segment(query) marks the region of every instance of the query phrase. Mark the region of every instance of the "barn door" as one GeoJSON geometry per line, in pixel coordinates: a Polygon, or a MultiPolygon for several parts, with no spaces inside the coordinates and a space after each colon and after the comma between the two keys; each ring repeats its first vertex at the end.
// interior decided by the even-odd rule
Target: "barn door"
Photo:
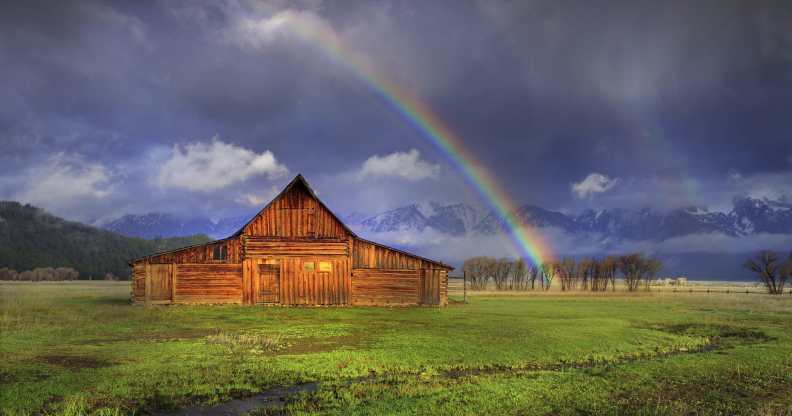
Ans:
{"type": "Polygon", "coordinates": [[[259,280],[257,298],[257,303],[280,303],[280,267],[276,264],[260,264],[258,276],[259,280]]]}
{"type": "Polygon", "coordinates": [[[440,305],[440,270],[426,269],[422,269],[422,278],[421,303],[428,305],[440,305]]]}
{"type": "Polygon", "coordinates": [[[146,302],[162,302],[171,301],[173,297],[173,284],[172,280],[174,264],[150,264],[148,268],[146,283],[146,302]]]}

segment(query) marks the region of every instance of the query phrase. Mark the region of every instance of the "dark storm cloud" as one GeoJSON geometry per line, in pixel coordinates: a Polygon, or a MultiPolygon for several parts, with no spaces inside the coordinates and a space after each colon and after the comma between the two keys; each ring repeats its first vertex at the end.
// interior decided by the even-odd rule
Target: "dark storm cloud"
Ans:
{"type": "Polygon", "coordinates": [[[56,159],[62,179],[89,174],[80,197],[63,203],[38,197],[35,201],[72,218],[93,219],[128,212],[195,209],[215,214],[247,210],[246,195],[265,195],[284,180],[254,176],[215,191],[213,199],[192,191],[154,188],[151,178],[177,144],[209,143],[212,137],[259,155],[268,150],[292,173],[301,172],[320,183],[325,199],[343,211],[373,209],[434,197],[466,199],[471,197],[450,162],[353,72],[313,45],[283,34],[262,41],[237,30],[241,21],[264,22],[290,9],[331,28],[353,49],[401,84],[422,96],[519,200],[549,207],[574,209],[595,205],[661,205],[718,204],[761,183],[780,192],[792,168],[792,128],[786,111],[792,104],[792,11],[787,2],[694,1],[366,2],[227,1],[223,2],[25,2],[0,4],[0,88],[0,137],[2,141],[0,198],[32,195],[23,185],[56,159]],[[418,149],[426,162],[443,166],[437,178],[414,182],[385,179],[363,183],[352,180],[368,157],[418,149]],[[576,198],[570,187],[593,172],[619,179],[618,185],[584,199],[576,198]],[[736,172],[746,180],[740,184],[728,179],[736,172]],[[360,197],[342,196],[356,188],[360,197]],[[391,192],[381,193],[385,181],[391,192]]]}

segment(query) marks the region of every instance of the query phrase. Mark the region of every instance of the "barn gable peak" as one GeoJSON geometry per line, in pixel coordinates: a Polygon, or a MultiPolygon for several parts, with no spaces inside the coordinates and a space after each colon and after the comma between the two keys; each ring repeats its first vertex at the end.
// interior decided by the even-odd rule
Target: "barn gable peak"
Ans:
{"type": "Polygon", "coordinates": [[[353,237],[357,237],[355,233],[336,215],[320,200],[313,189],[302,174],[297,174],[284,188],[281,192],[277,195],[231,237],[235,237],[244,233],[245,229],[277,201],[285,196],[291,191],[297,189],[302,189],[322,208],[336,221],[340,224],[343,229],[353,237]]]}

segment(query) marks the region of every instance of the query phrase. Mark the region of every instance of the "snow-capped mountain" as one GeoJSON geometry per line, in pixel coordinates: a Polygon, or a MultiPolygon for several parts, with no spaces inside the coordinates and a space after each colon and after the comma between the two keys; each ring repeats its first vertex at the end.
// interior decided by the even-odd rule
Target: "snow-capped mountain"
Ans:
{"type": "Polygon", "coordinates": [[[428,228],[450,235],[461,235],[472,231],[476,225],[480,223],[482,218],[481,210],[466,204],[460,204],[445,205],[435,202],[413,204],[391,210],[366,218],[359,222],[359,228],[367,232],[379,233],[386,232],[423,231],[428,228]]]}
{"type": "MultiPolygon", "coordinates": [[[[543,228],[552,227],[574,235],[594,235],[609,240],[658,241],[687,235],[717,233],[735,237],[759,233],[792,234],[792,203],[781,200],[746,198],[734,200],[732,211],[728,213],[713,211],[700,207],[681,208],[667,212],[659,212],[648,208],[638,209],[621,209],[587,210],[575,216],[531,205],[524,205],[511,214],[516,222],[532,227],[543,228]]],[[[396,232],[423,232],[428,230],[452,236],[473,235],[492,235],[503,231],[503,221],[498,215],[464,203],[444,204],[436,202],[410,204],[374,215],[355,212],[340,217],[363,235],[396,232]]],[[[207,218],[183,219],[170,214],[151,213],[142,215],[128,215],[100,226],[124,235],[146,238],[167,237],[206,234],[213,238],[223,238],[235,232],[249,220],[250,216],[229,217],[214,221],[207,218]]]]}
{"type": "MultiPolygon", "coordinates": [[[[610,240],[661,241],[671,238],[695,234],[718,233],[733,237],[757,233],[792,234],[792,203],[763,199],[744,198],[735,200],[733,210],[728,213],[711,211],[703,207],[685,207],[666,212],[655,211],[649,208],[635,209],[623,209],[587,210],[575,216],[530,205],[521,206],[511,214],[514,221],[527,226],[539,228],[552,227],[571,234],[594,234],[610,240]]],[[[374,233],[400,231],[422,231],[429,228],[451,235],[461,235],[469,233],[488,235],[502,232],[505,224],[502,218],[494,213],[489,213],[465,204],[444,205],[435,202],[427,204],[413,204],[391,210],[359,221],[359,228],[365,232],[374,233]]]]}
{"type": "MultiPolygon", "coordinates": [[[[562,213],[548,210],[543,208],[531,205],[524,205],[511,214],[511,220],[523,225],[531,227],[556,227],[566,231],[574,232],[576,227],[574,219],[562,213]]],[[[475,231],[482,234],[492,234],[500,232],[505,229],[506,225],[499,215],[490,212],[481,222],[474,227],[475,231]]]]}
{"type": "Polygon", "coordinates": [[[756,233],[782,233],[787,234],[792,233],[792,203],[787,201],[751,198],[744,198],[734,201],[734,208],[730,215],[736,229],[740,234],[744,235],[756,233]]]}
{"type": "Polygon", "coordinates": [[[148,213],[140,215],[126,215],[120,218],[98,225],[103,228],[130,237],[137,237],[149,239],[161,237],[172,237],[205,234],[212,238],[224,238],[237,231],[249,220],[248,216],[231,217],[213,221],[208,218],[197,217],[184,219],[171,214],[163,213],[148,213]]]}

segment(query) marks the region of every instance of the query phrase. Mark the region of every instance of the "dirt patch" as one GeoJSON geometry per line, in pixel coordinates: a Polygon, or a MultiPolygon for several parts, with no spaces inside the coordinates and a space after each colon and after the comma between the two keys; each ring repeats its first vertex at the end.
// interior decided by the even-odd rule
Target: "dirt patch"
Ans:
{"type": "Polygon", "coordinates": [[[44,363],[65,368],[72,370],[91,369],[107,367],[113,365],[113,363],[99,358],[87,356],[54,355],[53,355],[43,355],[37,357],[37,360],[44,363]]]}
{"type": "Polygon", "coordinates": [[[293,355],[299,355],[330,351],[342,348],[349,348],[354,349],[364,344],[364,337],[361,335],[352,334],[348,335],[327,337],[311,337],[296,339],[290,341],[290,346],[278,354],[293,355]]]}

